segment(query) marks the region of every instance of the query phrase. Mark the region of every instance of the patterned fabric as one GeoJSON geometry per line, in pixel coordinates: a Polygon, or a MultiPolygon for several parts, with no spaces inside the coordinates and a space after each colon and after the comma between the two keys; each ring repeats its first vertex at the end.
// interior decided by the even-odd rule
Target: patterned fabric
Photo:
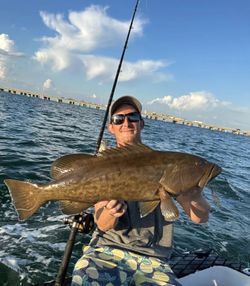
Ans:
{"type": "Polygon", "coordinates": [[[72,286],[112,286],[145,285],[172,285],[181,286],[175,279],[175,276],[167,263],[160,259],[137,254],[124,250],[107,247],[94,248],[86,245],[83,250],[83,255],[76,264],[74,269],[72,281],[72,286]]]}

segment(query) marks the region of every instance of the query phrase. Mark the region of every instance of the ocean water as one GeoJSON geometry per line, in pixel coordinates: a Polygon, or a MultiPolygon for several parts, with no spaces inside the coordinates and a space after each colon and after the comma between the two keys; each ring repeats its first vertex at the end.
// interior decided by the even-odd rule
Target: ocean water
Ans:
{"type": "MultiPolygon", "coordinates": [[[[60,211],[56,202],[50,202],[41,208],[36,214],[26,221],[19,222],[8,192],[2,180],[9,178],[34,181],[38,183],[44,183],[50,181],[50,167],[53,160],[65,154],[81,152],[93,154],[104,115],[103,111],[89,108],[51,102],[19,95],[0,93],[0,242],[0,260],[18,271],[21,278],[21,285],[31,285],[51,280],[55,278],[69,233],[69,227],[63,224],[64,215],[60,211]]],[[[204,193],[212,207],[209,222],[205,224],[199,225],[190,222],[183,212],[175,225],[174,247],[177,253],[185,251],[200,249],[213,249],[224,257],[249,264],[250,258],[250,138],[231,134],[164,122],[146,119],[143,134],[143,142],[155,149],[187,152],[201,156],[220,165],[223,169],[222,173],[205,188],[204,193]],[[216,200],[212,194],[216,193],[216,200]]],[[[69,267],[69,274],[77,260],[81,255],[81,246],[89,241],[89,235],[78,234],[69,267]]],[[[113,139],[106,131],[104,137],[112,147],[115,143],[113,139]]]]}

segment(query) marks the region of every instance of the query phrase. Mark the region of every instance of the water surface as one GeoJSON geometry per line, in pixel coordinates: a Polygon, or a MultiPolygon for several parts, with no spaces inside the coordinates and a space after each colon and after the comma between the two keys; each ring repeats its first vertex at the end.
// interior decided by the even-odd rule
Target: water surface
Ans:
{"type": "MultiPolygon", "coordinates": [[[[39,283],[53,279],[56,275],[69,233],[68,227],[63,224],[64,215],[59,211],[57,203],[49,203],[41,208],[35,215],[25,222],[19,222],[3,180],[7,178],[26,179],[40,183],[44,183],[50,181],[50,164],[57,158],[65,154],[83,152],[93,154],[104,114],[104,111],[77,106],[46,101],[19,95],[0,93],[0,251],[0,259],[12,264],[15,269],[19,271],[22,278],[22,285],[39,283]]],[[[218,164],[223,168],[223,172],[205,188],[205,194],[212,207],[210,219],[207,224],[197,225],[189,221],[183,212],[175,225],[174,245],[177,252],[191,250],[212,248],[225,257],[237,261],[250,262],[250,216],[250,138],[231,134],[147,119],[143,134],[143,142],[156,149],[186,152],[199,155],[218,164]],[[212,196],[212,191],[216,192],[220,202],[216,204],[212,196]]],[[[81,255],[82,244],[88,242],[90,236],[78,234],[70,265],[70,272],[75,262],[81,255]]],[[[106,132],[104,136],[110,145],[114,145],[114,140],[106,132]]]]}

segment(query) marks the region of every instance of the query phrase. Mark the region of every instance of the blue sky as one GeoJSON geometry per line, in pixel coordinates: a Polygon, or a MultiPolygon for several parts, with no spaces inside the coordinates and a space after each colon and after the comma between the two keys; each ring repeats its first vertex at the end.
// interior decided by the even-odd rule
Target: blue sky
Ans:
{"type": "MultiPolygon", "coordinates": [[[[230,127],[250,131],[250,0],[244,0],[153,0],[141,0],[135,21],[116,91],[115,97],[127,94],[133,95],[142,101],[145,110],[165,113],[220,126],[230,127]]],[[[1,2],[0,17],[0,86],[24,89],[52,95],[69,97],[103,104],[107,103],[116,70],[134,7],[136,1],[106,0],[35,0],[9,0],[1,2]]]]}

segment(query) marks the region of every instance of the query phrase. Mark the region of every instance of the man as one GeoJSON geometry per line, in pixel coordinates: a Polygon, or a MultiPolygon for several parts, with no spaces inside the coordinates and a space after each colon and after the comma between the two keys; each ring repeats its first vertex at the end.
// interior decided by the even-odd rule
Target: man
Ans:
{"type": "MultiPolygon", "coordinates": [[[[139,213],[138,202],[128,202],[113,200],[97,202],[95,206],[95,220],[97,227],[88,246],[84,248],[84,253],[81,259],[76,263],[73,275],[72,286],[81,285],[162,285],[180,285],[176,280],[167,262],[171,254],[173,229],[172,223],[165,221],[161,213],[159,206],[151,213],[145,217],[141,218],[139,213]]],[[[136,98],[129,96],[123,96],[115,101],[111,107],[110,114],[110,122],[108,126],[109,132],[114,135],[118,147],[122,147],[128,144],[136,144],[141,143],[141,132],[144,127],[144,122],[141,116],[142,105],[136,98]]],[[[202,196],[200,192],[194,190],[187,194],[178,196],[177,200],[192,221],[199,223],[207,222],[210,208],[207,202],[202,196]]]]}

